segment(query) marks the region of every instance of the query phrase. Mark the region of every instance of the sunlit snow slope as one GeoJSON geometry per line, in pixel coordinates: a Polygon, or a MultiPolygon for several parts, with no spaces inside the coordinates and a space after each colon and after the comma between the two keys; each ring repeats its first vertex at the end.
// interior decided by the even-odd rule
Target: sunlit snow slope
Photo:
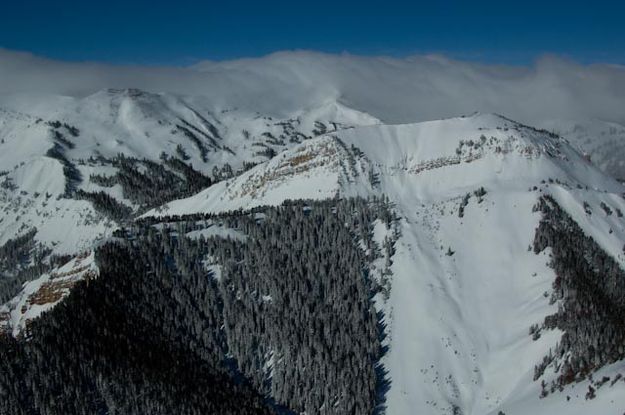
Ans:
{"type": "MultiPolygon", "coordinates": [[[[376,297],[376,304],[386,315],[389,351],[383,359],[391,384],[386,396],[386,414],[490,414],[619,413],[623,411],[624,383],[603,386],[594,400],[584,399],[589,383],[584,381],[566,386],[563,391],[540,398],[542,380],[551,381],[556,375],[550,367],[540,380],[533,381],[534,368],[562,336],[558,330],[545,331],[536,341],[529,334],[529,328],[554,312],[559,305],[548,302],[555,275],[549,265],[549,250],[536,255],[531,248],[541,214],[532,210],[542,195],[550,194],[597,244],[624,267],[625,221],[621,216],[604,214],[600,204],[625,211],[621,185],[600,172],[559,136],[515,123],[498,115],[479,114],[469,117],[395,126],[382,125],[342,130],[307,141],[240,176],[218,184],[190,198],[174,201],[145,215],[163,216],[244,209],[263,204],[278,204],[287,199],[387,195],[398,213],[400,235],[392,261],[393,280],[389,298],[376,297]]],[[[597,377],[625,372],[624,362],[602,368],[597,377]]],[[[390,230],[376,228],[376,240],[381,241],[390,230]]]]}

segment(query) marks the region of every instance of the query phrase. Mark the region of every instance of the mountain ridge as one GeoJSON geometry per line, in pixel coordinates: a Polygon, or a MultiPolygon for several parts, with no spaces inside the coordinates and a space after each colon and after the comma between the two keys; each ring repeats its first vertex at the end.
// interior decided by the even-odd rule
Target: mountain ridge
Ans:
{"type": "MultiPolygon", "coordinates": [[[[376,305],[384,314],[391,339],[383,362],[392,384],[387,399],[388,413],[409,414],[417,408],[428,414],[438,410],[476,414],[524,411],[530,406],[532,413],[549,413],[566,408],[567,413],[585,413],[591,404],[578,394],[569,406],[558,401],[570,402],[573,390],[568,384],[565,392],[541,397],[540,380],[533,381],[535,367],[559,340],[559,330],[547,330],[535,341],[527,331],[543,317],[555,311],[548,297],[556,276],[548,265],[548,251],[537,255],[530,250],[540,219],[534,208],[542,195],[551,195],[597,243],[623,267],[622,242],[625,238],[625,223],[615,212],[625,209],[621,185],[595,168],[564,139],[552,133],[519,124],[495,114],[478,114],[468,117],[394,126],[387,125],[349,129],[311,140],[277,158],[255,167],[246,174],[211,187],[188,199],[169,203],[166,207],[148,212],[144,217],[181,217],[198,213],[216,213],[249,209],[255,206],[274,205],[306,196],[281,183],[282,175],[276,173],[290,164],[291,183],[299,176],[306,177],[308,171],[299,172],[288,161],[319,146],[310,162],[324,167],[341,165],[325,161],[322,143],[338,143],[358,155],[368,173],[360,174],[360,181],[340,180],[340,174],[328,176],[323,182],[303,181],[309,199],[355,196],[388,197],[400,219],[400,237],[395,244],[390,298],[376,300],[376,305]],[[256,192],[249,203],[236,197],[249,183],[256,192]],[[519,374],[513,375],[506,362],[512,352],[516,357],[519,374]],[[254,177],[280,177],[273,182],[249,180],[254,177]],[[432,359],[436,362],[434,370],[424,363],[432,359]],[[275,190],[281,197],[271,197],[275,190]]],[[[593,404],[609,406],[618,392],[613,389],[593,404]]],[[[604,370],[611,378],[620,374],[621,362],[604,370]]],[[[541,378],[550,382],[557,374],[549,370],[541,378]]],[[[585,380],[573,387],[593,386],[592,381],[585,380]]],[[[312,177],[323,177],[323,170],[313,170],[312,177]]],[[[349,159],[349,153],[334,152],[335,156],[349,159]]]]}
{"type": "MultiPolygon", "coordinates": [[[[320,412],[318,397],[335,396],[308,378],[314,397],[294,392],[286,376],[304,379],[307,365],[295,350],[286,350],[279,330],[264,338],[265,313],[291,309],[287,293],[258,291],[284,287],[269,270],[297,277],[297,301],[312,301],[302,308],[314,316],[319,304],[304,291],[352,287],[348,278],[337,288],[330,262],[319,273],[330,279],[315,280],[304,258],[281,244],[283,236],[320,262],[318,248],[335,254],[329,243],[336,234],[353,264],[343,270],[352,277],[358,265],[367,284],[342,292],[330,304],[344,311],[349,303],[368,310],[364,321],[350,317],[355,331],[365,327],[370,344],[338,343],[326,332],[323,338],[336,347],[372,348],[365,361],[350,362],[350,369],[366,363],[369,384],[357,386],[367,392],[344,400],[334,397],[333,408],[383,406],[386,414],[439,413],[447,414],[582,413],[619,410],[624,364],[618,350],[608,358],[598,353],[590,372],[577,362],[587,339],[568,336],[567,315],[579,278],[578,269],[593,270],[600,259],[613,272],[625,270],[625,204],[622,185],[598,169],[563,136],[488,113],[394,126],[330,100],[284,119],[233,109],[219,113],[193,99],[126,89],[102,91],[80,100],[67,99],[51,119],[0,112],[0,172],[0,200],[4,215],[0,224],[0,243],[12,242],[0,269],[9,279],[17,271],[16,261],[24,267],[35,265],[41,251],[46,269],[14,292],[0,313],[11,316],[10,330],[16,335],[31,311],[24,301],[52,277],[53,255],[70,254],[96,247],[109,273],[126,263],[142,282],[162,284],[148,292],[175,315],[189,309],[212,317],[218,350],[236,351],[236,365],[267,398],[320,412]],[[183,301],[189,293],[181,285],[171,292],[166,288],[182,282],[199,285],[212,304],[227,304],[226,311],[183,301]],[[266,390],[264,374],[276,369],[281,377],[266,390]],[[265,351],[256,356],[243,333],[248,333],[265,351]],[[574,366],[573,382],[564,381],[560,369],[574,366]],[[246,272],[256,272],[254,266],[264,271],[258,280],[240,277],[246,272]],[[593,247],[595,257],[584,256],[579,240],[593,247]],[[148,269],[133,261],[132,249],[150,264],[148,269]],[[280,256],[262,256],[260,240],[280,256]],[[374,383],[385,385],[383,399],[374,396],[374,383]],[[251,327],[237,318],[239,312],[250,313],[251,327]],[[374,337],[374,313],[383,332],[374,337]],[[204,249],[212,253],[196,259],[191,253],[204,249]],[[561,257],[578,258],[577,269],[561,257]],[[563,271],[570,277],[564,289],[561,283],[563,271]],[[384,370],[389,385],[374,373],[384,370]],[[310,235],[326,242],[319,248],[310,235]],[[141,242],[160,253],[142,250],[141,242]],[[552,350],[562,350],[562,355],[554,359],[552,350]]],[[[592,319],[579,321],[594,337],[599,315],[619,319],[599,306],[602,289],[584,299],[592,319]]],[[[202,347],[193,322],[175,317],[175,330],[162,321],[163,339],[179,329],[191,347],[202,347]]],[[[320,358],[330,374],[330,353],[311,339],[305,352],[320,358]]],[[[152,289],[110,273],[116,287],[131,286],[137,293],[152,289]]],[[[40,318],[42,326],[64,312],[62,304],[40,318]]],[[[294,330],[306,327],[304,316],[291,315],[294,330]]],[[[64,291],[58,304],[81,302],[64,291]]],[[[76,292],[94,294],[79,280],[76,292]]],[[[587,271],[594,282],[605,276],[587,271]]],[[[125,301],[123,290],[112,294],[125,301]]]]}

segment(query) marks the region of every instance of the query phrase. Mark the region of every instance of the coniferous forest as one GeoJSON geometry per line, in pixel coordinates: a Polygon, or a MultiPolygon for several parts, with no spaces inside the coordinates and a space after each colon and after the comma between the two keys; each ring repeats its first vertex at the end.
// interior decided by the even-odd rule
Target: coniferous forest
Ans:
{"type": "Polygon", "coordinates": [[[536,365],[534,379],[538,380],[551,365],[558,376],[550,385],[543,382],[543,395],[562,389],[564,385],[587,378],[592,379],[592,373],[605,365],[625,358],[625,273],[614,259],[607,254],[592,238],[586,235],[575,221],[549,196],[543,196],[535,207],[543,216],[536,231],[533,248],[536,254],[551,247],[550,265],[556,273],[550,302],[559,304],[557,313],[546,317],[541,325],[536,324],[530,330],[535,339],[539,338],[541,330],[558,329],[564,332],[556,348],[543,358],[542,362],[536,365]]]}
{"type": "Polygon", "coordinates": [[[80,282],[65,301],[30,324],[23,336],[16,340],[9,336],[0,338],[0,414],[285,414],[298,412],[355,415],[373,413],[382,408],[388,381],[378,361],[383,354],[383,317],[373,307],[372,296],[383,288],[369,273],[369,264],[380,255],[381,248],[372,239],[372,226],[376,219],[390,224],[394,219],[389,205],[381,200],[353,200],[318,202],[290,202],[276,208],[256,208],[253,212],[143,220],[116,232],[116,237],[96,250],[99,278],[80,282]],[[218,228],[232,232],[225,236],[210,231],[218,228]]]}

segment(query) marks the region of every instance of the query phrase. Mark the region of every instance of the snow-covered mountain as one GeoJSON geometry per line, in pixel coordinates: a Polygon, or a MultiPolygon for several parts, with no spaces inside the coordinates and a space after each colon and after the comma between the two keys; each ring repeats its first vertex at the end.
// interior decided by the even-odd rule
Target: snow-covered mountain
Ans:
{"type": "MultiPolygon", "coordinates": [[[[622,410],[623,385],[605,386],[593,401],[586,398],[590,380],[564,385],[563,390],[541,398],[541,381],[548,383],[559,376],[551,365],[539,379],[533,380],[535,368],[563,336],[560,330],[547,330],[535,341],[527,331],[558,309],[551,299],[557,274],[549,266],[549,250],[536,254],[531,248],[542,216],[534,207],[542,196],[550,195],[599,246],[623,268],[625,259],[622,248],[625,237],[625,221],[620,213],[625,209],[622,186],[600,172],[560,137],[489,113],[467,117],[398,126],[379,125],[339,131],[306,142],[237,177],[215,185],[187,199],[174,201],[145,215],[170,216],[244,209],[301,198],[314,199],[359,196],[388,196],[399,214],[399,238],[393,258],[391,291],[389,299],[378,298],[376,304],[387,318],[389,351],[383,361],[392,382],[387,397],[387,414],[438,413],[487,414],[507,413],[566,414],[605,413],[622,410]]],[[[623,361],[603,367],[595,376],[616,379],[625,369],[623,361]]],[[[376,230],[379,242],[392,231],[383,227],[376,230]]]]}
{"type": "MultiPolygon", "coordinates": [[[[375,293],[372,302],[383,317],[386,352],[379,359],[390,385],[375,402],[385,414],[556,414],[619,413],[624,410],[623,311],[625,288],[625,228],[623,186],[607,174],[620,178],[617,161],[620,127],[610,124],[603,143],[592,139],[603,127],[568,128],[555,123],[541,130],[489,113],[412,124],[390,125],[332,99],[315,108],[299,109],[282,119],[237,109],[216,109],[208,98],[192,98],[130,90],[105,90],[84,98],[54,97],[0,113],[0,244],[7,259],[0,263],[0,271],[9,278],[41,258],[50,267],[59,260],[50,256],[84,252],[113,241],[123,247],[137,242],[140,226],[150,244],[157,239],[151,232],[171,227],[175,236],[163,252],[169,254],[187,243],[174,221],[201,228],[185,233],[191,240],[221,236],[221,245],[254,240],[241,229],[211,232],[228,223],[227,212],[254,212],[254,220],[262,223],[265,213],[254,210],[296,200],[321,201],[357,198],[389,201],[395,220],[385,222],[377,218],[371,228],[371,247],[359,240],[364,250],[387,252],[369,264],[372,278],[388,288],[375,293]],[[568,141],[591,152],[593,164],[568,141]]],[[[61,303],[75,285],[83,288],[100,272],[96,255],[79,255],[59,268],[44,270],[14,292],[0,310],[0,329],[17,337],[33,318],[61,303]]],[[[224,325],[227,334],[228,359],[250,359],[236,369],[247,375],[256,364],[268,373],[268,397],[283,405],[290,398],[275,385],[279,367],[292,365],[303,371],[306,366],[295,349],[278,356],[274,350],[249,358],[256,348],[239,347],[237,334],[247,328],[224,325]]],[[[218,276],[224,266],[214,256],[182,260],[188,275],[202,267],[209,275],[218,276]]],[[[259,295],[263,303],[252,310],[270,313],[273,297],[256,293],[237,293],[237,297],[259,295]]],[[[196,291],[164,285],[177,302],[196,291]]],[[[339,398],[314,409],[313,413],[332,413],[343,401],[339,398]]],[[[168,267],[157,262],[161,252],[146,255],[156,274],[168,267]]],[[[189,331],[196,334],[208,329],[199,322],[189,331]]],[[[214,279],[222,294],[231,288],[214,279]]],[[[194,311],[203,309],[194,302],[184,306],[194,311]]],[[[264,341],[259,334],[254,343],[259,351],[264,341]]],[[[133,296],[122,291],[119,301],[133,296]]]]}
{"type": "Polygon", "coordinates": [[[104,90],[84,98],[52,97],[34,101],[27,114],[13,110],[0,110],[0,212],[0,244],[37,228],[35,240],[56,254],[73,253],[90,248],[93,242],[109,235],[121,217],[131,212],[163,203],[170,199],[195,192],[214,181],[231,176],[311,137],[353,126],[380,123],[377,119],[334,102],[329,102],[319,107],[295,111],[288,119],[276,119],[257,113],[242,112],[235,109],[214,111],[208,100],[200,98],[185,98],[128,89],[124,90],[104,90]]]}
{"type": "Polygon", "coordinates": [[[585,120],[571,120],[560,119],[546,121],[541,124],[544,128],[554,132],[566,138],[591,158],[592,162],[609,175],[621,181],[625,180],[625,126],[614,122],[608,122],[595,119],[585,120]]]}

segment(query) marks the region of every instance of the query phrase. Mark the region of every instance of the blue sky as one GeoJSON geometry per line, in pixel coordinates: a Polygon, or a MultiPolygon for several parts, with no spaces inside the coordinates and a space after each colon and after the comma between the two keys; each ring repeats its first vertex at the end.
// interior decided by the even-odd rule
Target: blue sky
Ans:
{"type": "Polygon", "coordinates": [[[468,2],[441,1],[428,3],[384,1],[322,1],[307,2],[285,1],[116,1],[6,1],[2,3],[0,18],[0,47],[30,52],[51,58],[76,61],[99,61],[124,64],[187,65],[203,59],[219,60],[259,56],[281,50],[304,49],[336,53],[347,52],[355,54],[403,56],[414,54],[441,53],[455,58],[492,63],[527,64],[542,54],[559,54],[584,63],[596,62],[625,63],[625,7],[616,2],[533,2],[468,2]]]}

